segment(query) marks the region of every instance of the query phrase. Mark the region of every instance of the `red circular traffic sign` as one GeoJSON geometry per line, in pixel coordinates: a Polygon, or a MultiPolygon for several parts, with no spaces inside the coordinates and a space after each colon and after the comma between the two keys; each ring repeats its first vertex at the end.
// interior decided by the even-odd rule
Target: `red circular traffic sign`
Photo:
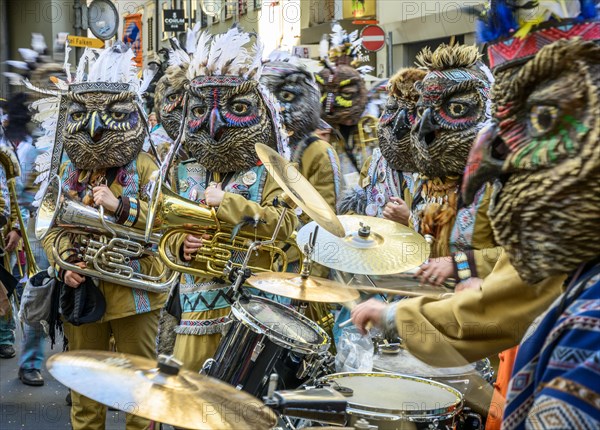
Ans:
{"type": "Polygon", "coordinates": [[[385,45],[385,31],[380,26],[376,25],[369,25],[364,27],[361,33],[362,43],[363,47],[367,50],[372,51],[378,51],[382,49],[385,45]]]}

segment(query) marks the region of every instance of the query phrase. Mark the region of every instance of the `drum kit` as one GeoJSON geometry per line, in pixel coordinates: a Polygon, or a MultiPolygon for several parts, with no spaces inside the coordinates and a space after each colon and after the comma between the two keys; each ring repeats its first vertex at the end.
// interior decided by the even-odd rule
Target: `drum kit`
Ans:
{"type": "MultiPolygon", "coordinates": [[[[385,293],[402,296],[447,294],[448,290],[441,287],[420,292],[416,286],[403,291],[395,282],[388,288],[378,288],[376,278],[413,270],[427,259],[430,250],[424,238],[409,228],[390,221],[360,216],[336,216],[321,196],[295,168],[269,147],[257,144],[257,153],[269,172],[285,192],[279,202],[286,210],[299,208],[314,220],[298,231],[297,242],[305,254],[301,273],[251,273],[242,266],[234,275],[231,322],[213,358],[207,361],[199,374],[180,369],[181,364],[171,357],[160,356],[158,362],[126,354],[100,351],[76,351],[56,354],[47,361],[48,370],[59,382],[91,399],[152,421],[190,429],[222,429],[319,428],[331,424],[357,429],[406,430],[411,429],[454,429],[467,422],[469,397],[475,394],[481,380],[491,381],[492,372],[488,362],[447,369],[434,368],[420,361],[401,348],[384,341],[384,346],[376,346],[373,373],[335,373],[330,348],[332,340],[320,326],[303,315],[302,310],[308,302],[339,303],[351,308],[359,301],[361,291],[385,293]],[[312,261],[344,274],[352,273],[352,281],[347,283],[310,276],[310,266],[312,261]],[[249,295],[244,285],[272,294],[292,299],[295,309],[266,298],[249,295]],[[363,276],[370,285],[356,280],[363,276]]],[[[410,279],[411,275],[401,275],[395,280],[410,279]]],[[[272,239],[265,242],[272,243],[278,234],[277,227],[272,239]]],[[[248,252],[258,248],[262,242],[258,242],[248,252]]]]}

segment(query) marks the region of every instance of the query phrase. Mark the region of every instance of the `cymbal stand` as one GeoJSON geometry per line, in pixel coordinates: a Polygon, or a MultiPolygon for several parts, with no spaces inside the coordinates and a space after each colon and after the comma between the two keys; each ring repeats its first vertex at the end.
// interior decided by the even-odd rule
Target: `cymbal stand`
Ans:
{"type": "Polygon", "coordinates": [[[229,296],[234,301],[238,300],[243,295],[242,286],[248,278],[252,275],[251,271],[248,267],[252,254],[263,246],[273,244],[277,242],[277,237],[283,223],[288,210],[293,209],[291,205],[293,204],[284,196],[274,199],[274,206],[279,207],[283,209],[272,235],[271,239],[260,241],[254,241],[249,246],[244,259],[240,267],[234,270],[232,261],[228,262],[224,270],[224,276],[229,277],[234,276],[233,287],[229,296]]]}

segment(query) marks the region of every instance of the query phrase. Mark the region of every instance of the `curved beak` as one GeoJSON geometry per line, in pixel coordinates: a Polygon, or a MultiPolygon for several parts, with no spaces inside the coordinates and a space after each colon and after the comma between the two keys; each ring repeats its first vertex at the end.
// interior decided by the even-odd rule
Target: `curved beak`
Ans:
{"type": "Polygon", "coordinates": [[[214,140],[220,130],[225,124],[222,119],[221,115],[218,109],[216,107],[211,110],[209,121],[209,133],[214,140]]]}
{"type": "Polygon", "coordinates": [[[392,127],[392,131],[396,139],[400,140],[410,132],[410,125],[408,121],[408,117],[405,109],[401,109],[398,113],[392,127]]]}
{"type": "Polygon", "coordinates": [[[434,141],[435,137],[435,133],[439,128],[435,121],[432,113],[431,108],[427,108],[424,112],[419,122],[418,128],[419,132],[419,139],[423,141],[428,145],[434,141]]]}
{"type": "Polygon", "coordinates": [[[499,147],[505,144],[498,135],[497,124],[493,123],[481,129],[469,154],[462,183],[462,192],[463,198],[466,204],[472,204],[476,194],[486,182],[490,182],[502,175],[504,161],[494,156],[494,148],[499,147]]]}
{"type": "Polygon", "coordinates": [[[93,111],[91,116],[87,124],[87,128],[91,138],[94,143],[97,143],[102,137],[103,131],[105,128],[105,126],[97,111],[93,111]]]}

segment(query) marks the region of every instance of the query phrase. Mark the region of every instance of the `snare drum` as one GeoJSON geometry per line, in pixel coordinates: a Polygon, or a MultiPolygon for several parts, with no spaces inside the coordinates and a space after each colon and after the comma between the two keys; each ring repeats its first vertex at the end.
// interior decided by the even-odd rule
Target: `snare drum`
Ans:
{"type": "Polygon", "coordinates": [[[463,395],[465,404],[482,415],[486,415],[491,399],[492,390],[483,389],[492,382],[494,373],[488,358],[483,360],[463,366],[444,368],[431,366],[417,358],[404,349],[396,348],[392,349],[393,353],[384,353],[380,351],[374,356],[373,371],[414,376],[438,381],[458,389],[463,395]]]}
{"type": "Polygon", "coordinates": [[[296,388],[316,375],[326,357],[326,353],[330,345],[329,337],[318,325],[302,315],[286,306],[265,298],[253,296],[249,299],[241,299],[232,305],[231,312],[232,325],[222,339],[213,359],[209,360],[205,366],[205,373],[210,376],[222,380],[259,398],[264,394],[272,373],[277,373],[279,377],[277,389],[283,390],[296,388]]]}
{"type": "Polygon", "coordinates": [[[454,388],[436,381],[405,375],[394,375],[387,373],[340,373],[326,376],[319,380],[319,385],[328,385],[345,395],[348,401],[347,412],[348,420],[347,425],[353,426],[361,417],[380,430],[454,429],[458,420],[458,416],[462,410],[463,402],[461,393],[454,388]]]}

